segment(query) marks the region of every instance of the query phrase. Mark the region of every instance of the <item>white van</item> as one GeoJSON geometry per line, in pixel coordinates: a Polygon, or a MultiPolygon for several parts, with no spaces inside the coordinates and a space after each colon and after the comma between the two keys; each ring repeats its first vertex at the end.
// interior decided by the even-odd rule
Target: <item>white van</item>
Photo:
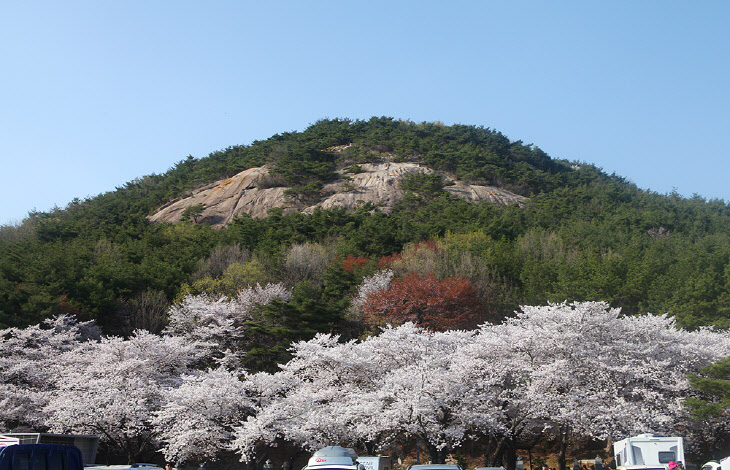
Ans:
{"type": "Polygon", "coordinates": [[[670,437],[652,434],[643,434],[614,442],[613,447],[617,470],[667,470],[669,462],[680,462],[685,463],[684,458],[683,437],[670,437]]]}

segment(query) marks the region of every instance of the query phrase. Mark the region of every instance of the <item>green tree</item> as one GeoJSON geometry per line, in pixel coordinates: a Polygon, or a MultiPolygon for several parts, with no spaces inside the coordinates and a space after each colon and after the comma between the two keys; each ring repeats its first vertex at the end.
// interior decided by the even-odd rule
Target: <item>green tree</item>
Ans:
{"type": "Polygon", "coordinates": [[[190,284],[183,285],[177,297],[178,301],[187,295],[198,295],[204,293],[214,296],[225,296],[229,298],[234,298],[241,289],[257,284],[264,284],[270,280],[265,267],[259,260],[254,259],[244,263],[236,262],[229,265],[220,277],[215,278],[210,275],[205,275],[201,278],[194,281],[190,284]]]}
{"type": "Polygon", "coordinates": [[[255,320],[247,324],[250,333],[258,337],[247,354],[247,367],[254,370],[275,371],[277,363],[286,362],[290,357],[289,348],[292,342],[312,339],[316,333],[332,333],[343,319],[343,313],[338,306],[322,300],[322,289],[305,280],[297,284],[293,290],[291,299],[287,302],[276,299],[254,312],[255,320]]]}
{"type": "Polygon", "coordinates": [[[727,446],[727,437],[730,427],[730,357],[700,369],[700,374],[690,374],[688,377],[691,385],[696,391],[698,395],[685,399],[685,406],[690,410],[693,417],[703,422],[708,432],[711,442],[711,448],[706,451],[714,458],[717,450],[727,446]]]}
{"type": "Polygon", "coordinates": [[[193,222],[197,223],[198,219],[202,214],[202,213],[206,206],[203,203],[198,204],[186,207],[182,213],[180,220],[185,221],[191,220],[193,222]]]}
{"type": "Polygon", "coordinates": [[[445,186],[453,184],[453,182],[447,181],[443,175],[435,173],[414,173],[405,176],[402,181],[401,186],[404,190],[414,192],[426,198],[433,198],[443,194],[443,190],[445,186]]]}
{"type": "Polygon", "coordinates": [[[699,392],[699,397],[690,397],[685,400],[686,406],[691,410],[692,414],[696,419],[705,420],[718,418],[730,412],[730,357],[709,366],[702,368],[700,374],[693,374],[689,375],[690,385],[699,392]]]}

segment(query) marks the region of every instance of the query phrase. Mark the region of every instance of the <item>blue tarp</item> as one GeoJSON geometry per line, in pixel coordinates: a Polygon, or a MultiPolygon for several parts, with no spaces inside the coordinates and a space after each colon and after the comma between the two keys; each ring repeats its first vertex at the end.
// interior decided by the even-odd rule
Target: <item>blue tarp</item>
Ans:
{"type": "Polygon", "coordinates": [[[71,445],[49,444],[20,444],[0,448],[0,470],[84,470],[81,452],[77,447],[71,445]]]}

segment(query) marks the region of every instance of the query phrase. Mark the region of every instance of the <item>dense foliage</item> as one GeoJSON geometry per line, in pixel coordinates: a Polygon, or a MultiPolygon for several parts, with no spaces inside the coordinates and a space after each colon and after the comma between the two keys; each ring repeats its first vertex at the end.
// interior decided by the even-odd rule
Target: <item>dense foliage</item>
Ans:
{"type": "MultiPolygon", "coordinates": [[[[285,339],[302,339],[320,330],[360,335],[359,316],[353,315],[350,300],[361,280],[392,260],[396,279],[407,279],[411,272],[423,279],[467,279],[482,306],[482,319],[502,318],[522,304],[540,305],[550,301],[606,301],[629,314],[670,312],[682,326],[730,325],[730,209],[724,202],[646,192],[614,175],[606,175],[594,166],[553,159],[537,148],[483,127],[400,121],[388,118],[373,118],[367,121],[321,120],[304,131],[281,134],[249,145],[231,147],[200,159],[188,157],[164,174],[143,177],[113,191],[45,213],[33,213],[20,225],[0,228],[0,327],[33,325],[56,314],[72,313],[85,320],[94,318],[105,332],[128,335],[141,327],[157,333],[167,324],[167,307],[191,294],[234,295],[241,288],[281,281],[293,292],[292,302],[274,302],[257,317],[262,329],[276,318],[293,318],[279,326],[285,339]],[[368,205],[351,214],[343,210],[319,210],[310,215],[273,210],[267,218],[240,217],[220,231],[196,222],[195,210],[180,225],[150,224],[145,217],[165,202],[183,196],[196,187],[253,166],[270,165],[276,173],[271,185],[285,185],[304,197],[333,177],[333,171],[384,157],[399,161],[415,159],[454,178],[495,185],[531,197],[525,207],[476,204],[455,200],[437,190],[449,181],[441,179],[409,180],[410,196],[388,216],[368,205]],[[438,245],[438,250],[414,250],[423,240],[438,245]],[[346,267],[348,255],[365,261],[354,269],[346,267]]],[[[262,364],[282,357],[262,358],[262,364]]]]}

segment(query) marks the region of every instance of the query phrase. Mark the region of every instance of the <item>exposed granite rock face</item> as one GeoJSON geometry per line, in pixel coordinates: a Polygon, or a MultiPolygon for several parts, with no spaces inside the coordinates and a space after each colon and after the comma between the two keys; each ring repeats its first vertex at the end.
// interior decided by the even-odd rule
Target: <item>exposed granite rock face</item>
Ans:
{"type": "MultiPolygon", "coordinates": [[[[343,178],[325,185],[320,194],[320,201],[307,205],[284,197],[285,187],[269,187],[268,169],[263,167],[248,169],[232,177],[198,189],[191,196],[166,204],[148,219],[154,222],[179,222],[186,207],[202,204],[204,208],[197,220],[208,223],[217,228],[223,227],[236,217],[246,213],[253,217],[265,217],[271,208],[282,208],[285,212],[296,211],[311,213],[318,207],[326,208],[343,207],[352,210],[367,202],[372,202],[385,212],[391,211],[394,205],[402,199],[404,193],[399,184],[406,175],[419,172],[431,174],[435,171],[415,163],[385,163],[361,164],[361,173],[349,174],[350,179],[343,178]]],[[[443,189],[448,192],[471,202],[484,201],[501,204],[524,203],[525,197],[495,187],[474,185],[458,182],[443,189]]]]}

